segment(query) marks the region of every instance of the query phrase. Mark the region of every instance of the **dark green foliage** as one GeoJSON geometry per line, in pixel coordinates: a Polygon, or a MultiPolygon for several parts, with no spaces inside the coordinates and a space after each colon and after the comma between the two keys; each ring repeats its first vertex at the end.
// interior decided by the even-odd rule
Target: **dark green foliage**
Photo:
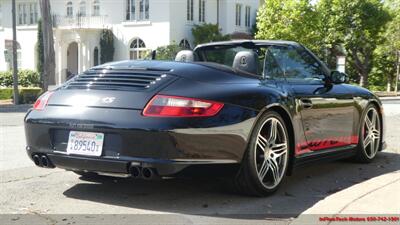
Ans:
{"type": "MultiPolygon", "coordinates": [[[[37,55],[37,62],[36,69],[42,78],[43,70],[44,59],[44,55],[43,36],[42,26],[42,22],[41,18],[38,22],[38,26],[37,41],[36,49],[37,55]]],[[[41,77],[41,81],[42,79],[41,77]]]]}
{"type": "MultiPolygon", "coordinates": [[[[40,80],[40,76],[38,72],[30,70],[19,70],[18,73],[18,80],[19,86],[26,87],[39,87],[41,83],[40,80]]],[[[12,71],[7,71],[3,72],[0,72],[0,87],[12,87],[13,83],[12,71]]]]}
{"type": "MultiPolygon", "coordinates": [[[[35,102],[42,92],[42,90],[41,88],[31,87],[29,88],[19,88],[19,103],[22,104],[30,104],[35,102]]],[[[1,100],[8,99],[12,99],[13,95],[13,88],[0,88],[0,98],[1,100]]]]}
{"type": "Polygon", "coordinates": [[[114,36],[111,30],[105,29],[103,29],[100,36],[100,63],[102,64],[113,61],[114,53],[115,50],[114,45],[114,36]]]}
{"type": "Polygon", "coordinates": [[[209,23],[205,23],[205,24],[198,25],[194,25],[192,29],[192,33],[194,38],[194,45],[211,42],[218,41],[230,40],[230,36],[228,35],[223,35],[218,25],[209,23]]]}
{"type": "Polygon", "coordinates": [[[183,50],[183,48],[178,45],[174,43],[173,44],[165,46],[158,47],[156,50],[156,60],[174,60],[176,55],[179,51],[183,50]]]}

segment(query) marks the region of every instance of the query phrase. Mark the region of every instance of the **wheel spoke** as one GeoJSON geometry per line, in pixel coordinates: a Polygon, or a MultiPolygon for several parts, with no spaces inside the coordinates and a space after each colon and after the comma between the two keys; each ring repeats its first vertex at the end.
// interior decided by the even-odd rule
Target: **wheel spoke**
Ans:
{"type": "Polygon", "coordinates": [[[371,157],[375,152],[375,146],[376,140],[373,138],[371,138],[371,144],[370,149],[371,157]]]}
{"type": "Polygon", "coordinates": [[[277,120],[271,120],[270,136],[268,140],[268,143],[275,143],[277,135],[277,120]]]}
{"type": "Polygon", "coordinates": [[[371,123],[371,127],[375,129],[376,125],[377,113],[374,111],[372,111],[372,113],[371,120],[372,118],[371,123]]]}
{"type": "Polygon", "coordinates": [[[368,134],[364,140],[363,145],[364,143],[364,148],[365,148],[370,144],[372,139],[371,138],[368,134]]]}
{"type": "Polygon", "coordinates": [[[263,150],[261,151],[265,151],[265,149],[268,143],[266,138],[264,138],[260,133],[257,138],[257,145],[263,150]]]}
{"type": "Polygon", "coordinates": [[[287,145],[286,143],[282,143],[280,144],[276,144],[272,146],[271,150],[273,153],[276,159],[277,158],[278,158],[285,154],[287,150],[287,145]]]}
{"type": "Polygon", "coordinates": [[[379,139],[380,137],[380,131],[376,129],[372,131],[374,132],[373,133],[374,139],[379,139]]]}
{"type": "Polygon", "coordinates": [[[258,176],[262,182],[269,169],[269,163],[268,165],[267,160],[264,160],[259,170],[258,176]]]}
{"type": "Polygon", "coordinates": [[[279,182],[279,177],[280,175],[279,170],[279,166],[275,160],[276,159],[271,158],[267,161],[269,162],[269,166],[271,170],[272,174],[272,177],[274,181],[274,184],[278,182],[279,182]]]}
{"type": "Polygon", "coordinates": [[[369,117],[368,118],[368,114],[365,119],[365,123],[367,127],[367,130],[371,130],[372,128],[372,123],[369,117]]]}

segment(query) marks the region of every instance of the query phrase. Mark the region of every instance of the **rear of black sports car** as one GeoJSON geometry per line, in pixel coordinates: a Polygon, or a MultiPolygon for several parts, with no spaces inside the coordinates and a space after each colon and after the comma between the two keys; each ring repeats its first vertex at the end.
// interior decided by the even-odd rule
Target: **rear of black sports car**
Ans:
{"type": "Polygon", "coordinates": [[[172,62],[142,61],[144,62],[121,62],[94,68],[71,79],[58,89],[45,93],[35,104],[25,117],[25,128],[27,143],[26,151],[36,165],[50,168],[57,167],[69,170],[150,178],[154,175],[167,176],[174,175],[193,165],[234,165],[240,163],[246,148],[250,131],[259,111],[234,104],[239,100],[227,95],[226,86],[232,91],[236,85],[252,85],[254,79],[236,75],[231,72],[202,65],[172,62]],[[206,76],[207,82],[202,81],[206,76]]]}

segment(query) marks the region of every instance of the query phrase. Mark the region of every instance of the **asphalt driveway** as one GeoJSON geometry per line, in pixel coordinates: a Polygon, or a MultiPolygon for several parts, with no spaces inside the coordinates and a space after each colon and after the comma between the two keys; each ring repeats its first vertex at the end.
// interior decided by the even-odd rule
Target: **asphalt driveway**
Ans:
{"type": "Polygon", "coordinates": [[[240,196],[227,192],[226,185],[214,178],[190,179],[171,179],[159,181],[149,181],[109,178],[86,180],[71,172],[58,169],[49,170],[35,167],[26,155],[24,149],[25,145],[22,122],[24,113],[13,110],[0,109],[0,202],[0,224],[35,224],[53,224],[92,223],[95,218],[97,224],[179,224],[311,224],[317,221],[317,217],[306,215],[374,214],[391,215],[400,213],[400,150],[400,100],[389,100],[384,102],[386,116],[388,149],[378,155],[376,160],[370,164],[359,164],[343,161],[314,165],[303,168],[287,179],[281,188],[275,195],[265,198],[257,198],[240,196]]]}

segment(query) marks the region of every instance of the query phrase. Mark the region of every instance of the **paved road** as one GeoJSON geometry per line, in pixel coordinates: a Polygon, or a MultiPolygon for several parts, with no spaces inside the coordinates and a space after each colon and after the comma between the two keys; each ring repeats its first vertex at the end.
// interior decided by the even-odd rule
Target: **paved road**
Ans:
{"type": "Polygon", "coordinates": [[[306,215],[323,213],[328,215],[362,213],[372,213],[395,214],[400,212],[400,153],[400,100],[389,100],[384,103],[386,116],[388,149],[378,155],[376,160],[370,164],[358,164],[342,161],[316,165],[306,167],[287,179],[279,191],[274,195],[267,198],[256,198],[239,196],[226,192],[225,188],[218,180],[210,179],[193,180],[189,179],[174,179],[159,181],[147,181],[106,178],[94,181],[83,179],[73,173],[57,169],[52,170],[35,167],[25,154],[24,149],[25,144],[22,125],[23,113],[0,112],[0,213],[5,214],[32,214],[28,217],[22,215],[0,216],[0,224],[2,219],[11,224],[56,224],[87,223],[93,220],[94,214],[117,214],[113,216],[102,215],[99,224],[123,223],[130,224],[281,224],[312,224],[317,219],[306,215]],[[72,214],[93,214],[89,216],[72,214]],[[270,221],[265,218],[275,218],[270,221]],[[130,216],[125,214],[136,214],[130,216]]]}

